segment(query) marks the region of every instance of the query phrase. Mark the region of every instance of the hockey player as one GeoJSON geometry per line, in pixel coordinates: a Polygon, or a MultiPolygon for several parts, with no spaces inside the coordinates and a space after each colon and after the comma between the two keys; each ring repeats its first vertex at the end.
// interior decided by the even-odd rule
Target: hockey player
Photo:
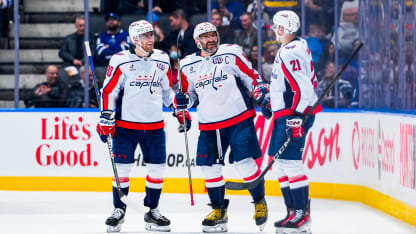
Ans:
{"type": "MultiPolygon", "coordinates": [[[[140,145],[147,171],[145,190],[144,206],[149,207],[149,211],[144,216],[146,230],[170,231],[170,220],[163,216],[158,209],[158,205],[163,183],[163,175],[166,162],[166,153],[164,125],[162,109],[162,105],[173,106],[174,94],[171,86],[169,57],[166,53],[153,48],[154,42],[153,27],[149,22],[143,20],[132,23],[129,27],[129,34],[136,47],[118,53],[111,58],[107,71],[102,92],[101,115],[97,129],[103,141],[107,141],[108,133],[114,136],[113,149],[121,187],[124,194],[128,194],[129,188],[129,174],[134,162],[134,153],[136,146],[140,145]]],[[[120,232],[121,225],[124,221],[126,206],[120,199],[113,178],[113,203],[115,208],[112,214],[105,222],[108,226],[108,232],[120,232]]],[[[189,113],[185,112],[188,121],[186,126],[190,128],[190,118],[189,113]]],[[[179,121],[183,121],[182,111],[177,114],[179,121]]]]}
{"type": "MultiPolygon", "coordinates": [[[[200,134],[198,140],[196,164],[201,167],[213,211],[206,216],[202,223],[204,232],[227,232],[227,210],[230,200],[224,199],[225,191],[225,185],[222,173],[222,167],[225,161],[224,157],[227,147],[232,148],[228,159],[230,163],[234,163],[236,170],[246,182],[256,179],[261,171],[254,160],[262,155],[255,129],[253,119],[256,114],[250,98],[244,89],[252,90],[256,85],[260,85],[261,80],[256,71],[252,69],[251,64],[238,45],[219,45],[220,38],[215,26],[207,22],[196,25],[193,36],[200,51],[190,55],[181,60],[181,76],[184,93],[176,93],[176,99],[179,109],[185,109],[193,105],[197,105],[200,134]]],[[[254,218],[261,231],[267,220],[267,208],[264,191],[264,180],[258,186],[250,190],[255,208],[254,218]]]]}
{"type": "Polygon", "coordinates": [[[309,189],[308,180],[302,162],[302,156],[306,135],[313,124],[316,113],[322,110],[320,106],[316,108],[306,122],[302,123],[305,116],[318,99],[314,90],[317,86],[317,80],[312,61],[311,53],[305,40],[295,35],[300,26],[299,17],[292,11],[287,10],[277,12],[273,18],[273,29],[281,46],[276,57],[271,77],[270,92],[262,101],[261,110],[264,116],[268,119],[273,118],[274,123],[268,154],[274,156],[289,136],[292,140],[279,158],[273,168],[277,173],[281,189],[287,209],[287,214],[285,218],[274,223],[277,233],[311,233],[310,223],[311,225],[309,202],[309,189]]]}

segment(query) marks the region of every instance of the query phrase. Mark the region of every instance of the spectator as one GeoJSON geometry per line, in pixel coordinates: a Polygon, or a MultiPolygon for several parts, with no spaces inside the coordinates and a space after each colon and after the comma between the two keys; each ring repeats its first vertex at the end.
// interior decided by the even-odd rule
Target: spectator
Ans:
{"type": "MultiPolygon", "coordinates": [[[[337,82],[338,88],[338,108],[349,108],[353,94],[353,89],[349,81],[341,79],[337,82]]],[[[335,75],[335,64],[332,62],[328,62],[326,68],[324,77],[320,80],[317,88],[317,92],[318,96],[321,96],[326,88],[327,88],[333,79],[335,75]]],[[[335,108],[335,85],[329,92],[329,93],[325,95],[321,103],[324,106],[330,108],[335,108]]]]}
{"type": "Polygon", "coordinates": [[[266,32],[265,37],[263,37],[263,47],[265,47],[270,44],[277,43],[278,43],[276,39],[276,35],[269,24],[264,26],[266,27],[265,28],[266,32]]]}
{"type": "Polygon", "coordinates": [[[37,108],[41,107],[46,108],[53,108],[64,107],[65,100],[67,92],[67,87],[64,83],[60,81],[58,68],[54,65],[49,65],[45,71],[46,81],[38,84],[33,88],[29,95],[24,98],[24,102],[27,108],[33,106],[37,108]]]}
{"type": "Polygon", "coordinates": [[[242,47],[243,51],[246,55],[250,55],[250,49],[251,49],[253,45],[257,45],[257,31],[254,29],[253,24],[253,20],[252,15],[246,12],[244,12],[241,16],[241,24],[244,30],[245,31],[237,32],[236,34],[234,43],[239,45],[242,47]]]}
{"type": "MultiPolygon", "coordinates": [[[[66,36],[61,47],[59,51],[59,56],[63,61],[63,67],[74,66],[78,68],[84,65],[84,37],[85,21],[84,16],[77,16],[75,20],[75,24],[76,32],[66,36]]],[[[90,36],[90,43],[92,50],[93,55],[95,51],[95,45],[94,40],[90,36]]]]}
{"type": "Polygon", "coordinates": [[[307,34],[308,37],[314,37],[318,38],[321,44],[321,47],[324,48],[325,46],[329,41],[326,37],[327,31],[325,24],[309,24],[309,30],[307,34]]]}
{"type": "Polygon", "coordinates": [[[222,26],[222,17],[220,13],[213,13],[211,17],[211,23],[216,27],[218,32],[219,32],[221,43],[226,44],[233,44],[234,42],[234,28],[233,28],[230,26],[222,26]]]}
{"type": "Polygon", "coordinates": [[[193,53],[197,51],[197,47],[196,46],[193,38],[194,26],[189,24],[185,11],[182,9],[178,9],[171,13],[169,18],[170,24],[173,30],[169,35],[169,42],[170,46],[175,45],[179,42],[179,50],[181,53],[181,58],[193,53]]]}
{"type": "Polygon", "coordinates": [[[273,44],[266,45],[268,46],[264,49],[264,56],[265,60],[263,64],[262,62],[262,77],[265,82],[270,83],[270,79],[273,68],[275,58],[277,54],[279,47],[277,43],[273,43],[273,44]]]}
{"type": "Polygon", "coordinates": [[[180,88],[179,85],[178,78],[179,60],[180,54],[176,46],[177,45],[172,45],[169,50],[169,55],[171,67],[171,71],[172,87],[175,93],[178,93],[180,88]]]}
{"type": "MultiPolygon", "coordinates": [[[[338,31],[338,39],[339,37],[338,45],[341,58],[345,58],[349,56],[349,55],[353,49],[353,43],[358,37],[358,0],[354,0],[352,1],[344,1],[341,10],[341,14],[339,26],[338,31]]],[[[335,41],[335,33],[334,35],[331,41],[335,41]]]]}
{"type": "Polygon", "coordinates": [[[241,26],[241,22],[240,17],[243,12],[245,12],[245,9],[243,5],[239,2],[235,0],[218,0],[216,3],[212,4],[212,14],[215,13],[220,13],[223,17],[223,26],[231,26],[240,28],[241,26]]]}
{"type": "MultiPolygon", "coordinates": [[[[253,45],[251,48],[251,49],[250,53],[248,57],[251,63],[254,70],[258,70],[258,47],[257,45],[253,45]]],[[[262,77],[263,79],[263,76],[262,77]]]]}
{"type": "Polygon", "coordinates": [[[321,56],[318,61],[319,62],[315,64],[315,68],[317,72],[318,78],[322,76],[324,76],[325,70],[325,68],[328,62],[335,62],[335,47],[333,43],[332,42],[328,42],[322,51],[321,56]]]}
{"type": "MultiPolygon", "coordinates": [[[[154,31],[154,48],[159,49],[165,51],[167,51],[168,47],[168,43],[164,33],[160,27],[159,26],[159,22],[160,20],[158,16],[155,12],[152,12],[152,23],[154,31]]],[[[150,22],[149,19],[149,14],[147,14],[146,19],[146,21],[150,22]]]]}
{"type": "MultiPolygon", "coordinates": [[[[118,11],[122,14],[145,14],[148,9],[148,0],[119,0],[120,2],[118,5],[118,11]]],[[[159,5],[164,1],[160,1],[156,0],[157,1],[153,1],[153,7],[152,12],[154,12],[163,13],[162,9],[159,5]]],[[[115,0],[110,0],[113,1],[115,0]]]]}
{"type": "Polygon", "coordinates": [[[5,42],[4,38],[7,37],[8,29],[8,14],[7,9],[12,7],[13,5],[13,0],[0,0],[0,48],[4,48],[5,46],[5,42]]]}
{"type": "Polygon", "coordinates": [[[264,2],[264,6],[265,12],[269,14],[270,18],[272,18],[275,13],[282,10],[291,10],[297,12],[299,11],[299,7],[300,5],[298,2],[298,0],[265,0],[264,2]]]}
{"type": "MultiPolygon", "coordinates": [[[[252,16],[254,21],[253,25],[257,30],[257,0],[253,0],[253,2],[248,5],[246,12],[250,13],[252,16]]],[[[261,27],[259,28],[264,28],[265,26],[270,24],[270,19],[269,15],[265,12],[264,11],[264,0],[262,0],[261,15],[261,27]]]]}
{"type": "MultiPolygon", "coordinates": [[[[65,107],[70,108],[84,108],[85,106],[84,97],[85,75],[85,69],[83,65],[80,69],[80,73],[81,79],[79,82],[74,83],[69,86],[67,95],[65,103],[65,107]]],[[[89,108],[97,108],[98,106],[98,102],[93,81],[93,76],[91,70],[89,72],[89,108]]]]}
{"type": "Polygon", "coordinates": [[[145,0],[118,0],[120,1],[119,6],[119,12],[122,14],[143,14],[145,13],[147,9],[145,7],[145,1],[148,2],[145,0]]]}
{"type": "Polygon", "coordinates": [[[310,25],[310,24],[314,24],[323,25],[327,28],[329,29],[333,27],[333,20],[327,20],[330,19],[334,19],[334,1],[332,0],[305,0],[305,17],[306,29],[308,29],[310,25]]]}
{"type": "Polygon", "coordinates": [[[312,56],[312,60],[314,64],[318,63],[319,60],[322,52],[322,47],[320,42],[318,38],[316,37],[308,37],[305,39],[306,41],[312,56]]]}
{"type": "Polygon", "coordinates": [[[130,47],[131,40],[130,40],[128,32],[124,31],[121,27],[120,17],[114,13],[110,13],[105,16],[106,25],[108,30],[105,32],[101,32],[97,40],[97,45],[98,65],[107,66],[112,55],[113,55],[121,51],[129,49],[130,47]]]}

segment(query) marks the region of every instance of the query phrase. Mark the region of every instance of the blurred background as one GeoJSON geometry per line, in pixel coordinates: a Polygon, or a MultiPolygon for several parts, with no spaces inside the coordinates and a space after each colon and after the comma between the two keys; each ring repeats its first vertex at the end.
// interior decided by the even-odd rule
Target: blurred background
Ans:
{"type": "Polygon", "coordinates": [[[131,22],[142,19],[150,20],[155,28],[155,47],[169,53],[171,59],[174,81],[177,82],[177,59],[196,51],[192,36],[194,25],[204,21],[212,22],[219,30],[221,43],[239,44],[264,81],[269,82],[274,59],[279,47],[271,28],[272,18],[275,12],[285,9],[295,10],[301,18],[301,28],[297,34],[307,39],[312,55],[319,82],[317,90],[319,96],[360,41],[365,43],[357,57],[351,63],[334,88],[321,102],[326,109],[356,109],[416,113],[415,69],[416,45],[416,4],[414,0],[220,0],[70,0],[63,1],[51,0],[0,0],[0,108],[97,108],[97,103],[91,75],[87,71],[88,64],[83,41],[89,40],[93,54],[97,84],[101,88],[109,58],[114,54],[131,46],[131,42],[128,36],[128,27],[131,22]],[[178,34],[180,39],[177,45],[178,34]]]}

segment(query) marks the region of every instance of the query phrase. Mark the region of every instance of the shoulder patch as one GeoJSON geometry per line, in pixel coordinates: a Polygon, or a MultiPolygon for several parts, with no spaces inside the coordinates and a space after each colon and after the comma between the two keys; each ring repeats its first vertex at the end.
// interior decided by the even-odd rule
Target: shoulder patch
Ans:
{"type": "Polygon", "coordinates": [[[286,46],[283,48],[288,49],[293,49],[297,46],[295,45],[291,45],[293,46],[286,46]]]}

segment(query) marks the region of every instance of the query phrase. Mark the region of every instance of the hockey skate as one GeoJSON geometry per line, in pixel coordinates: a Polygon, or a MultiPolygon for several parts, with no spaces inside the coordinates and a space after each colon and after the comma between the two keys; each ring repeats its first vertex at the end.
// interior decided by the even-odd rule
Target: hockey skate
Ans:
{"type": "Polygon", "coordinates": [[[226,232],[228,231],[227,224],[228,221],[227,210],[229,204],[229,200],[225,198],[225,205],[221,207],[216,205],[210,204],[209,204],[213,209],[202,222],[203,228],[203,232],[210,233],[226,232]]]}
{"type": "Polygon", "coordinates": [[[145,229],[149,231],[156,231],[169,232],[170,230],[170,220],[165,217],[166,216],[161,215],[160,211],[156,208],[155,209],[151,209],[146,213],[144,217],[145,225],[145,229]]]}
{"type": "Polygon", "coordinates": [[[307,234],[311,234],[311,222],[310,217],[308,212],[303,210],[296,210],[293,218],[284,224],[283,223],[282,229],[282,233],[287,234],[298,233],[307,234]]]}
{"type": "Polygon", "coordinates": [[[289,209],[288,207],[286,217],[280,220],[275,222],[274,225],[276,229],[276,233],[280,233],[279,234],[283,233],[283,225],[293,218],[295,214],[295,210],[293,209],[289,209]]]}
{"type": "Polygon", "coordinates": [[[106,219],[105,223],[108,227],[107,228],[107,232],[109,233],[116,232],[120,232],[121,228],[121,224],[124,223],[125,210],[124,210],[120,208],[115,208],[112,213],[111,216],[106,219]]]}
{"type": "Polygon", "coordinates": [[[275,222],[276,233],[279,234],[288,234],[295,233],[310,234],[312,233],[311,229],[310,206],[310,199],[305,210],[300,210],[288,209],[287,216],[283,219],[279,221],[275,222]]]}
{"type": "Polygon", "coordinates": [[[255,204],[255,213],[253,219],[255,219],[256,224],[259,228],[260,232],[261,231],[263,230],[266,223],[267,222],[268,214],[267,204],[264,198],[262,200],[256,203],[255,204]]]}

